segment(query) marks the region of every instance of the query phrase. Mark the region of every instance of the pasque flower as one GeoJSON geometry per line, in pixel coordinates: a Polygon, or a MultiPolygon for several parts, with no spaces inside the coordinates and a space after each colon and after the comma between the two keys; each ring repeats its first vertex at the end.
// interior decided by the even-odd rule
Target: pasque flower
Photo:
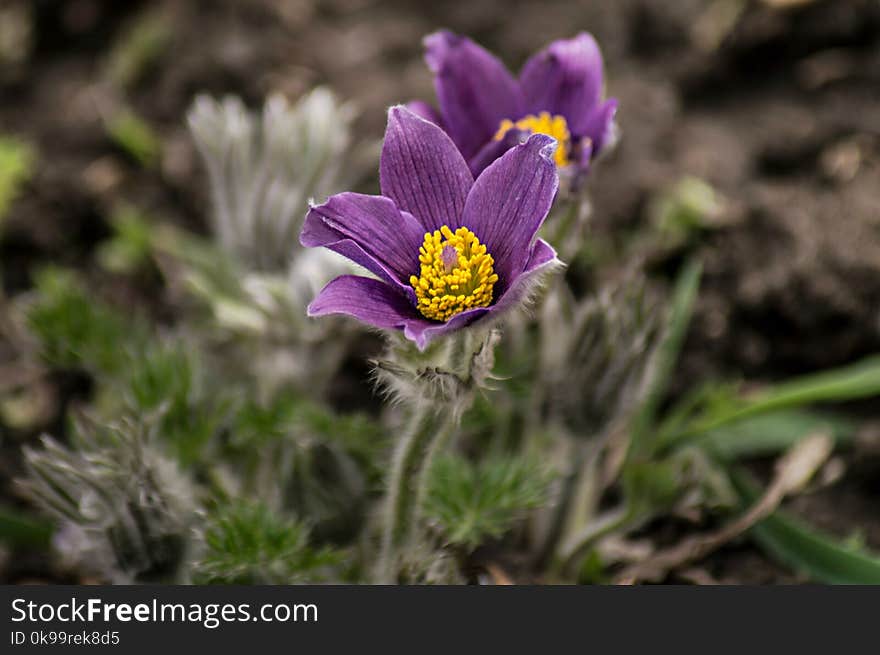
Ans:
{"type": "Polygon", "coordinates": [[[454,141],[476,175],[508,149],[533,133],[549,134],[560,142],[554,159],[564,174],[578,178],[588,169],[591,159],[598,155],[612,138],[617,99],[602,100],[603,65],[599,46],[589,33],[581,33],[572,39],[555,41],[528,59],[516,80],[497,58],[471,40],[447,31],[440,31],[425,37],[426,61],[434,75],[439,111],[421,100],[409,104],[412,110],[444,128],[454,141]]]}
{"type": "Polygon", "coordinates": [[[332,280],[309,305],[308,315],[347,314],[378,328],[400,330],[422,350],[436,337],[494,317],[521,303],[539,274],[558,262],[554,249],[535,237],[549,210],[559,184],[554,159],[556,140],[537,133],[489,165],[475,181],[459,149],[441,128],[400,106],[390,109],[380,164],[381,196],[342,192],[309,209],[300,238],[302,245],[326,247],[349,258],[375,275],[376,279],[348,274],[332,280]]]}

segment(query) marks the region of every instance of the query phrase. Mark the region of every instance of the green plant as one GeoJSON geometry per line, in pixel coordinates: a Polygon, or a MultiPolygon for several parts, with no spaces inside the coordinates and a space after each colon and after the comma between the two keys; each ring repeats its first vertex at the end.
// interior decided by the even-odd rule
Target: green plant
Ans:
{"type": "Polygon", "coordinates": [[[40,357],[50,366],[60,368],[83,368],[108,375],[118,371],[125,365],[127,344],[138,341],[143,333],[143,327],[136,317],[129,316],[87,293],[81,280],[73,272],[58,268],[48,267],[37,273],[31,302],[25,308],[26,325],[37,339],[40,357]]]}
{"type": "Polygon", "coordinates": [[[494,457],[475,464],[459,456],[445,456],[437,459],[430,472],[429,484],[423,507],[426,522],[436,530],[447,544],[472,550],[489,539],[501,537],[525,517],[527,511],[541,505],[546,500],[551,477],[534,462],[516,457],[494,457]]]}
{"type": "Polygon", "coordinates": [[[161,143],[153,128],[146,121],[131,110],[124,109],[119,111],[107,119],[106,126],[107,133],[114,143],[138,163],[147,168],[154,167],[158,162],[161,150],[161,143]]]}
{"type": "Polygon", "coordinates": [[[32,147],[18,138],[0,135],[0,227],[7,214],[12,202],[19,193],[21,188],[30,178],[34,172],[36,156],[32,147]]]}
{"type": "Polygon", "coordinates": [[[339,555],[328,548],[313,548],[309,543],[309,530],[303,523],[279,516],[263,505],[243,502],[232,504],[217,511],[209,517],[204,533],[205,553],[195,565],[194,579],[201,583],[252,584],[285,584],[326,581],[338,575],[339,555]]]}

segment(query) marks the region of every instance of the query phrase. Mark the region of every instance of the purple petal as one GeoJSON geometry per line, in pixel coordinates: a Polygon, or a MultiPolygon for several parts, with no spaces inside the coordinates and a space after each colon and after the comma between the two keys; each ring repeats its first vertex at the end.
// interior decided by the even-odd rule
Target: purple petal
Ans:
{"type": "Polygon", "coordinates": [[[446,130],[441,114],[435,107],[429,103],[421,100],[412,100],[405,105],[410,111],[424,119],[437,125],[446,130]]]}
{"type": "Polygon", "coordinates": [[[392,200],[384,197],[347,192],[332,196],[325,204],[311,207],[306,217],[299,241],[306,247],[326,247],[345,256],[393,285],[403,288],[407,296],[415,298],[408,282],[409,276],[419,270],[418,254],[424,235],[424,229],[411,214],[399,210],[392,200]]]}
{"type": "Polygon", "coordinates": [[[592,111],[585,124],[582,136],[589,138],[592,143],[592,155],[598,155],[602,150],[611,140],[614,133],[614,120],[618,105],[617,99],[613,98],[607,100],[592,111]]]}
{"type": "Polygon", "coordinates": [[[548,213],[558,187],[558,177],[553,155],[556,140],[542,134],[534,134],[524,144],[514,147],[488,167],[476,181],[467,199],[461,224],[471,229],[486,246],[495,261],[495,270],[500,279],[496,289],[502,293],[527,264],[533,239],[548,213]]]}
{"type": "Polygon", "coordinates": [[[574,192],[580,189],[588,174],[592,163],[592,156],[593,152],[591,139],[586,136],[577,140],[573,141],[569,155],[569,166],[564,167],[559,170],[560,180],[560,187],[565,189],[570,192],[574,192]]]}
{"type": "Polygon", "coordinates": [[[326,285],[308,307],[308,315],[313,317],[331,314],[343,314],[351,316],[372,326],[385,329],[401,329],[411,320],[417,320],[417,313],[415,307],[407,298],[392,287],[379,280],[353,275],[344,275],[336,278],[326,285]]]}
{"type": "Polygon", "coordinates": [[[424,350],[433,339],[463,328],[489,313],[491,308],[475,308],[456,315],[445,323],[439,323],[422,317],[411,302],[392,287],[379,280],[353,275],[344,275],[336,278],[326,285],[308,307],[308,316],[315,317],[333,314],[341,314],[351,316],[371,326],[383,329],[396,329],[403,330],[405,337],[416,343],[420,350],[424,350]]]}
{"type": "Polygon", "coordinates": [[[448,131],[466,159],[470,159],[497,131],[502,120],[506,118],[514,120],[521,116],[523,107],[519,85],[502,63],[487,51],[470,40],[447,31],[440,31],[426,37],[424,41],[426,48],[426,62],[435,76],[435,87],[440,106],[448,131]]]}
{"type": "Polygon", "coordinates": [[[594,145],[592,139],[583,136],[577,144],[577,150],[575,154],[578,167],[584,171],[588,170],[594,153],[594,145]]]}
{"type": "Polygon", "coordinates": [[[558,263],[556,251],[549,243],[540,238],[535,241],[525,268],[522,274],[530,274],[538,272],[549,264],[554,263],[558,263]]]}
{"type": "Polygon", "coordinates": [[[525,99],[527,113],[537,113],[545,111],[565,117],[572,134],[578,136],[585,135],[588,122],[600,100],[602,89],[602,73],[603,65],[601,53],[595,40],[589,33],[582,33],[572,39],[555,41],[527,61],[520,74],[520,81],[525,99]]]}
{"type": "Polygon", "coordinates": [[[557,258],[555,250],[543,239],[537,239],[531,250],[527,263],[524,269],[511,283],[504,292],[491,307],[494,314],[499,314],[513,309],[514,305],[521,303],[528,295],[538,278],[553,266],[562,264],[557,258]]]}
{"type": "Polygon", "coordinates": [[[415,342],[419,349],[423,350],[433,340],[440,336],[454,332],[470,325],[492,312],[495,307],[483,307],[467,310],[453,316],[445,323],[440,323],[423,319],[408,320],[404,328],[404,335],[409,339],[415,342]]]}
{"type": "Polygon", "coordinates": [[[507,131],[501,139],[495,140],[494,138],[481,148],[474,157],[471,158],[468,163],[471,171],[474,177],[478,177],[488,166],[511,148],[526,141],[530,133],[521,131],[513,127],[507,131]]]}
{"type": "Polygon", "coordinates": [[[380,176],[382,193],[393,200],[399,208],[412,213],[423,226],[422,233],[435,230],[446,224],[452,224],[461,216],[468,193],[473,184],[473,178],[465,161],[450,137],[439,127],[401,106],[390,109],[380,164],[380,176]]]}

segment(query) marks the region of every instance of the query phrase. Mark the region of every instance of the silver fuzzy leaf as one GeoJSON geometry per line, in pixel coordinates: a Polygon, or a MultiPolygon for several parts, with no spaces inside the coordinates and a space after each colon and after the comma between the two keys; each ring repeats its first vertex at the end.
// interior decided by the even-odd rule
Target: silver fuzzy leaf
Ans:
{"type": "Polygon", "coordinates": [[[238,97],[228,96],[221,101],[202,95],[196,98],[187,115],[188,125],[207,168],[213,205],[213,227],[222,247],[252,268],[263,271],[284,271],[299,248],[298,237],[310,199],[322,199],[345,186],[354,171],[348,170],[352,157],[351,125],[354,113],[351,106],[340,104],[329,90],[319,87],[291,106],[281,95],[270,96],[260,115],[249,112],[238,97]]]}

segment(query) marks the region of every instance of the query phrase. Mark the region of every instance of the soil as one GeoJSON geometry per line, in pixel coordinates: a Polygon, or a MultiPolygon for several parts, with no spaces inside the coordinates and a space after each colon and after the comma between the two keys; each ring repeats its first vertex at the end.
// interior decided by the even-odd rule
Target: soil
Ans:
{"type": "MultiPolygon", "coordinates": [[[[414,98],[433,99],[431,79],[421,59],[421,37],[442,26],[467,34],[505,57],[513,69],[542,44],[585,28],[595,34],[605,53],[608,93],[620,99],[618,147],[595,166],[589,182],[593,234],[626,249],[626,235],[650,228],[650,198],[688,174],[706,180],[724,198],[720,215],[697,239],[652,260],[652,272],[663,279],[690,250],[700,254],[706,268],[698,309],[678,373],[679,387],[711,377],[769,380],[850,362],[880,349],[880,5],[874,0],[783,1],[661,0],[424,3],[383,0],[247,0],[120,2],[109,0],[11,0],[4,4],[31,15],[33,26],[29,55],[19,63],[0,62],[0,130],[27,138],[40,152],[37,174],[13,208],[0,239],[0,276],[7,296],[28,290],[35,270],[48,261],[80,267],[101,291],[123,299],[133,294],[161,314],[163,290],[143,281],[111,279],[92,268],[90,254],[109,231],[108,214],[120,199],[198,231],[205,231],[206,187],[182,120],[195,92],[236,93],[255,106],[271,90],[295,97],[316,84],[327,84],[362,110],[357,129],[380,138],[388,105],[414,98]],[[171,40],[158,59],[123,92],[107,82],[107,56],[142,12],[160,12],[172,24],[171,40]],[[122,104],[134,108],[161,136],[164,154],[155,169],[145,169],[117,148],[108,137],[103,118],[122,104]]],[[[847,472],[837,483],[795,501],[791,507],[821,527],[846,536],[858,531],[868,543],[880,547],[880,459],[875,451],[849,456],[847,472]]],[[[736,544],[716,555],[706,567],[721,582],[791,582],[794,578],[747,545],[736,544]]],[[[9,497],[6,473],[15,469],[16,443],[3,445],[3,497],[9,497]]],[[[11,354],[0,342],[0,367],[11,354]]],[[[876,407],[869,403],[858,410],[869,416],[876,407]]]]}

